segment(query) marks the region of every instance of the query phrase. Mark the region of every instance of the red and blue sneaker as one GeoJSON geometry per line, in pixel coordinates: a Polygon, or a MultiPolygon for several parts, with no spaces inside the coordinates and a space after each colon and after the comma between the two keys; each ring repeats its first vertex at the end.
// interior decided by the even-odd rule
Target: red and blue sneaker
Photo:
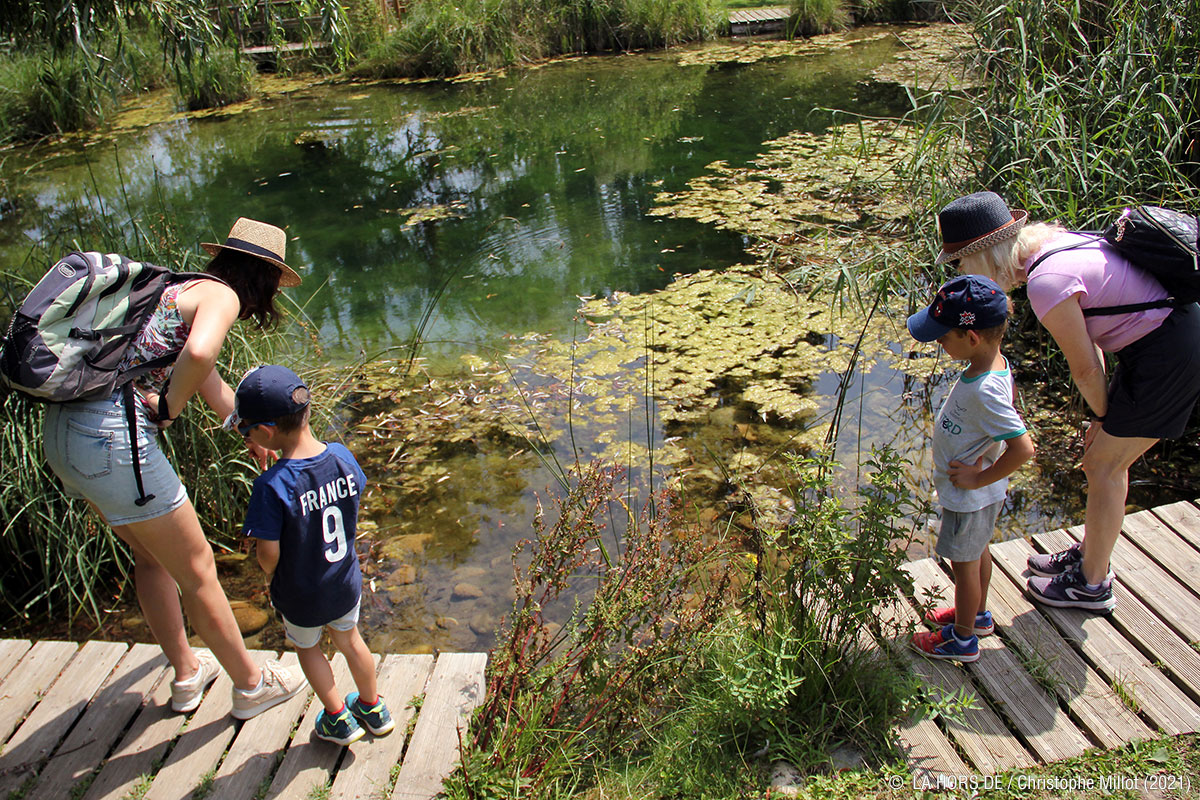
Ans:
{"type": "Polygon", "coordinates": [[[975,662],[979,657],[978,636],[972,635],[964,644],[960,644],[953,635],[953,625],[951,624],[936,630],[918,633],[912,638],[911,645],[921,654],[934,659],[955,661],[966,663],[975,662]]]}
{"type": "MultiPolygon", "coordinates": [[[[939,628],[948,625],[954,625],[956,614],[954,607],[941,607],[932,610],[925,615],[924,621],[939,628]]],[[[990,611],[984,611],[975,616],[973,631],[974,635],[981,637],[991,635],[994,631],[994,622],[990,611]]]]}

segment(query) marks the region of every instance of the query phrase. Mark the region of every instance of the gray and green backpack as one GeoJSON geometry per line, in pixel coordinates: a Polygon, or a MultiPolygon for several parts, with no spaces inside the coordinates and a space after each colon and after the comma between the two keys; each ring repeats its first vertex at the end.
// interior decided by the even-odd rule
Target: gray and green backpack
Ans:
{"type": "Polygon", "coordinates": [[[157,305],[164,290],[174,283],[214,276],[197,273],[177,273],[168,268],[111,254],[72,252],[57,262],[30,292],[15,313],[0,348],[0,379],[8,386],[41,401],[58,403],[106,398],[123,389],[130,429],[140,506],[152,499],[143,492],[137,452],[132,382],[145,373],[174,362],[179,352],[166,354],[129,369],[120,369],[126,355],[157,305]]]}

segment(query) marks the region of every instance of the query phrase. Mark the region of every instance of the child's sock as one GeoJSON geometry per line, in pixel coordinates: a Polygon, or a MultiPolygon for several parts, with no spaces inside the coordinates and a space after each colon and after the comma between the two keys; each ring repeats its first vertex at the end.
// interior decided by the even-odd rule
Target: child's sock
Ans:
{"type": "Polygon", "coordinates": [[[973,635],[965,637],[960,636],[957,630],[952,627],[952,634],[954,639],[957,644],[964,647],[969,644],[970,640],[975,637],[973,635]]]}
{"type": "Polygon", "coordinates": [[[326,706],[326,712],[329,716],[334,718],[339,717],[342,713],[346,711],[346,706],[344,700],[338,710],[331,712],[326,706]]]}
{"type": "Polygon", "coordinates": [[[359,705],[368,709],[374,707],[379,701],[378,693],[374,699],[368,700],[361,693],[358,700],[359,705]]]}

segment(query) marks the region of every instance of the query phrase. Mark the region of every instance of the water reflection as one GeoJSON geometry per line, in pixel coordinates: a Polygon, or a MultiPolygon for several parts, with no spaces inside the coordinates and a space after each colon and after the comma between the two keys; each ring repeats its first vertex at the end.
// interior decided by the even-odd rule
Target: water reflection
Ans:
{"type": "MultiPolygon", "coordinates": [[[[12,153],[2,172],[22,193],[22,213],[0,228],[0,257],[19,260],[30,239],[54,238],[76,218],[105,211],[134,225],[171,224],[186,240],[221,241],[233,217],[244,214],[288,226],[288,259],[306,278],[299,295],[326,349],[341,358],[407,343],[432,299],[446,287],[426,335],[434,352],[449,358],[529,331],[570,338],[580,297],[645,292],[664,286],[675,274],[727,267],[744,259],[741,237],[694,221],[648,216],[656,192],[681,189],[716,159],[743,165],[759,153],[763,142],[796,130],[822,131],[831,121],[831,107],[871,114],[897,113],[892,94],[859,95],[860,80],[896,48],[892,40],[882,39],[827,54],[741,65],[679,67],[671,53],[588,58],[474,84],[328,86],[292,94],[251,113],[159,125],[89,145],[12,153]]],[[[380,462],[369,474],[391,505],[379,514],[380,545],[368,569],[377,586],[364,616],[378,649],[486,647],[496,618],[508,606],[511,545],[529,532],[537,494],[554,482],[532,450],[478,439],[411,458],[380,462]],[[412,471],[439,470],[428,491],[413,497],[396,489],[412,471]]],[[[860,417],[865,440],[889,439],[919,448],[924,410],[916,400],[902,399],[904,425],[895,425],[896,399],[912,397],[884,373],[867,375],[860,417]]],[[[664,434],[654,408],[622,409],[628,420],[620,442],[594,440],[578,419],[577,439],[560,435],[549,448],[563,461],[661,441],[664,434]]],[[[564,428],[565,418],[542,421],[564,428]]]]}

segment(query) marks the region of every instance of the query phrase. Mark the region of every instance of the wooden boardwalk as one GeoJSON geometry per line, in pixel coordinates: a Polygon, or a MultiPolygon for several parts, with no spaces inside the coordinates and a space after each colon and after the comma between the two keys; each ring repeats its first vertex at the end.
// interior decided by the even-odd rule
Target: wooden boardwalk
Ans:
{"type": "Polygon", "coordinates": [[[730,34],[735,36],[742,35],[751,35],[782,31],[791,14],[791,9],[787,7],[763,7],[765,8],[742,9],[731,12],[729,16],[730,34]]]}
{"type": "MultiPolygon", "coordinates": [[[[1073,757],[1093,747],[1115,748],[1142,738],[1200,731],[1200,515],[1199,507],[1186,501],[1127,516],[1111,561],[1117,606],[1109,616],[1033,604],[1024,594],[1027,555],[1058,550],[1083,537],[1080,527],[1033,536],[1033,545],[1023,539],[990,546],[994,565],[989,600],[997,635],[980,639],[980,660],[968,665],[929,660],[910,650],[907,640],[884,643],[908,661],[933,693],[968,691],[978,699],[961,724],[925,720],[908,725],[898,733],[915,772],[931,777],[990,773],[1073,757]]],[[[915,581],[918,602],[931,597],[952,598],[952,583],[947,568],[931,558],[907,565],[915,581]]],[[[908,597],[892,613],[897,621],[916,621],[918,612],[908,597]]]]}
{"type": "MultiPolygon", "coordinates": [[[[321,704],[308,691],[243,723],[230,718],[231,682],[223,672],[191,715],[173,713],[168,706],[171,671],[157,646],[94,641],[79,645],[71,642],[0,640],[0,799],[19,789],[22,800],[117,800],[131,795],[156,800],[190,797],[197,787],[206,787],[209,798],[392,798],[403,800],[434,797],[458,761],[459,734],[473,709],[483,700],[486,654],[388,655],[379,660],[379,689],[396,719],[396,730],[384,737],[367,737],[345,748],[312,737],[313,725],[321,704]],[[328,795],[316,788],[330,784],[328,795]]],[[[333,661],[339,689],[350,692],[354,685],[341,655],[333,661]]],[[[277,653],[253,651],[258,660],[276,657],[277,653]]],[[[294,652],[283,659],[296,667],[294,652]]]]}

